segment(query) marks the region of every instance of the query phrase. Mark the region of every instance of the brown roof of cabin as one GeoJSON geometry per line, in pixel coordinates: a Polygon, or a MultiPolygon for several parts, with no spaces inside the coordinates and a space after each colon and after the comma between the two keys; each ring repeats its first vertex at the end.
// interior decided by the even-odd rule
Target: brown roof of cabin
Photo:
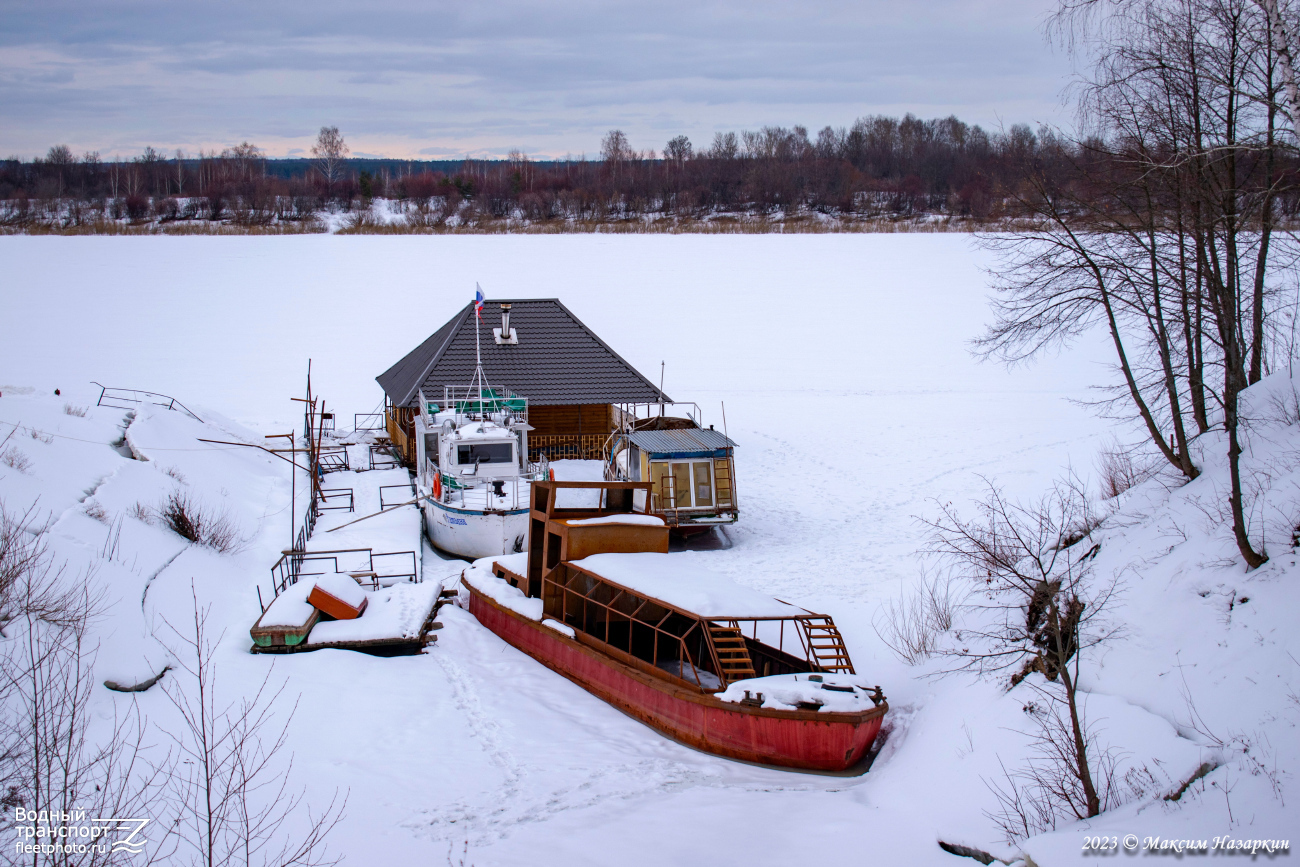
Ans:
{"type": "MultiPolygon", "coordinates": [[[[660,401],[660,391],[578,319],[557,299],[497,299],[484,302],[480,333],[483,368],[489,384],[508,388],[529,399],[530,405],[561,405],[660,401]],[[491,329],[500,327],[500,304],[511,303],[511,326],[520,340],[517,345],[497,345],[491,329]]],[[[442,402],[444,385],[468,386],[475,369],[475,321],[472,302],[422,343],[376,379],[395,406],[415,406],[421,388],[429,400],[442,402]]]]}

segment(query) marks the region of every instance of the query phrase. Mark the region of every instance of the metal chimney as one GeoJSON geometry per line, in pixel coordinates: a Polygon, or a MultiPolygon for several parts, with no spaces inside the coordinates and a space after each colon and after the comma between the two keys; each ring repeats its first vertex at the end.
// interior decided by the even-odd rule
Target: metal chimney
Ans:
{"type": "Polygon", "coordinates": [[[518,344],[518,339],[516,334],[511,328],[510,321],[511,303],[501,303],[501,325],[500,329],[493,329],[493,332],[496,344],[500,345],[507,344],[518,344]]]}

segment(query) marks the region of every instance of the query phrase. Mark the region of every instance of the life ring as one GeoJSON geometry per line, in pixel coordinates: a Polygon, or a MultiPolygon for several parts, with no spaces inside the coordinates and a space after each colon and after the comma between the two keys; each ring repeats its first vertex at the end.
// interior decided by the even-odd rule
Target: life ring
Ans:
{"type": "Polygon", "coordinates": [[[441,474],[439,473],[435,475],[432,487],[434,498],[440,501],[442,492],[441,474]]]}

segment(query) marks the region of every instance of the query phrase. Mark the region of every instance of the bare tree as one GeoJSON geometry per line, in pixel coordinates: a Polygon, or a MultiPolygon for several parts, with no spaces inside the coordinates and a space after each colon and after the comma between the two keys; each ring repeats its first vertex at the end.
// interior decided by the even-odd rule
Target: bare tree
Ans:
{"type": "Polygon", "coordinates": [[[692,156],[692,145],[688,137],[680,135],[669,140],[664,149],[664,160],[671,166],[679,171],[683,169],[686,163],[692,156]]]}
{"type": "Polygon", "coordinates": [[[1027,504],[1011,501],[992,482],[977,507],[977,518],[966,519],[950,504],[940,504],[941,518],[927,522],[933,531],[932,552],[945,558],[976,590],[950,653],[958,662],[958,668],[996,676],[1010,673],[1010,687],[1025,683],[1049,704],[1038,737],[1050,760],[1044,778],[1052,783],[1043,792],[1020,794],[1038,801],[1033,809],[1085,818],[1098,815],[1111,801],[1106,755],[1098,751],[1089,730],[1079,688],[1079,674],[1083,653],[1117,634],[1102,617],[1116,590],[1116,583],[1096,575],[1091,565],[1100,547],[1091,536],[1099,523],[1077,478],[1056,483],[1040,500],[1027,504]]]}
{"type": "MultiPolygon", "coordinates": [[[[101,609],[103,594],[93,588],[92,575],[69,576],[52,562],[46,541],[47,527],[34,521],[32,512],[11,516],[0,503],[0,584],[8,617],[7,632],[0,636],[0,804],[0,828],[13,829],[19,842],[43,844],[15,859],[7,843],[1,856],[8,863],[67,867],[121,863],[145,851],[146,839],[140,838],[141,849],[134,852],[106,845],[113,837],[90,836],[88,832],[121,830],[98,820],[148,818],[147,809],[166,772],[167,761],[147,762],[146,725],[135,704],[123,718],[115,718],[106,737],[93,738],[91,708],[95,651],[88,641],[88,631],[101,609]]],[[[147,861],[167,856],[165,833],[154,837],[147,861]]]]}
{"type": "Polygon", "coordinates": [[[281,867],[335,864],[326,851],[326,837],[342,818],[346,797],[340,802],[337,794],[319,814],[306,801],[305,791],[295,792],[288,786],[293,757],[283,757],[295,703],[281,726],[275,726],[276,704],[283,696],[284,686],[272,687],[270,670],[252,693],[227,700],[220,695],[214,651],[222,636],[213,641],[208,630],[208,609],[200,607],[195,592],[193,622],[182,629],[166,622],[178,642],[176,656],[182,677],[166,682],[164,691],[184,720],[180,732],[170,732],[185,770],[172,777],[176,830],[190,863],[207,867],[260,864],[281,867]]]}
{"type": "Polygon", "coordinates": [[[1248,568],[1260,566],[1268,556],[1250,540],[1240,459],[1243,449],[1239,393],[1262,377],[1269,360],[1269,323],[1276,284],[1296,260],[1294,238],[1273,232],[1280,195],[1293,194],[1294,178],[1279,169],[1284,147],[1275,126],[1283,88],[1276,71],[1282,58],[1267,16],[1253,3],[1224,0],[1064,0],[1057,22],[1092,68],[1079,90],[1081,118],[1097,133],[1091,140],[1055,150],[1055,170],[1039,163],[1019,201],[1043,223],[1039,229],[988,241],[1004,255],[997,321],[981,343],[981,350],[1011,360],[1023,359],[1104,319],[1124,381],[1122,398],[1145,427],[1153,445],[1190,480],[1200,471],[1191,461],[1189,428],[1203,434],[1218,421],[1226,434],[1231,484],[1228,499],[1235,542],[1248,568]],[[1216,367],[1223,375],[1217,391],[1206,377],[1216,367]]]}
{"type": "Polygon", "coordinates": [[[335,184],[342,178],[344,160],[350,152],[337,126],[321,126],[317,140],[311,151],[316,160],[316,168],[326,184],[327,194],[332,195],[335,184]]]}

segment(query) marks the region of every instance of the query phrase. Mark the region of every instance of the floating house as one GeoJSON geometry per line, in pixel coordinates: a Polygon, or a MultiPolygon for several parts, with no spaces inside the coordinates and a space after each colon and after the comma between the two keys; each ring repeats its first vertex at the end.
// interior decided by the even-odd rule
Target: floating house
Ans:
{"type": "Polygon", "coordinates": [[[473,378],[476,366],[476,336],[488,381],[527,398],[529,426],[522,451],[528,461],[568,459],[605,459],[610,434],[626,429],[620,406],[667,401],[659,388],[641,374],[556,299],[485,300],[481,316],[476,316],[471,302],[432,335],[376,379],[385,393],[385,422],[390,439],[410,466],[417,465],[416,421],[421,393],[434,402],[442,398],[447,387],[462,386],[473,378]]]}

